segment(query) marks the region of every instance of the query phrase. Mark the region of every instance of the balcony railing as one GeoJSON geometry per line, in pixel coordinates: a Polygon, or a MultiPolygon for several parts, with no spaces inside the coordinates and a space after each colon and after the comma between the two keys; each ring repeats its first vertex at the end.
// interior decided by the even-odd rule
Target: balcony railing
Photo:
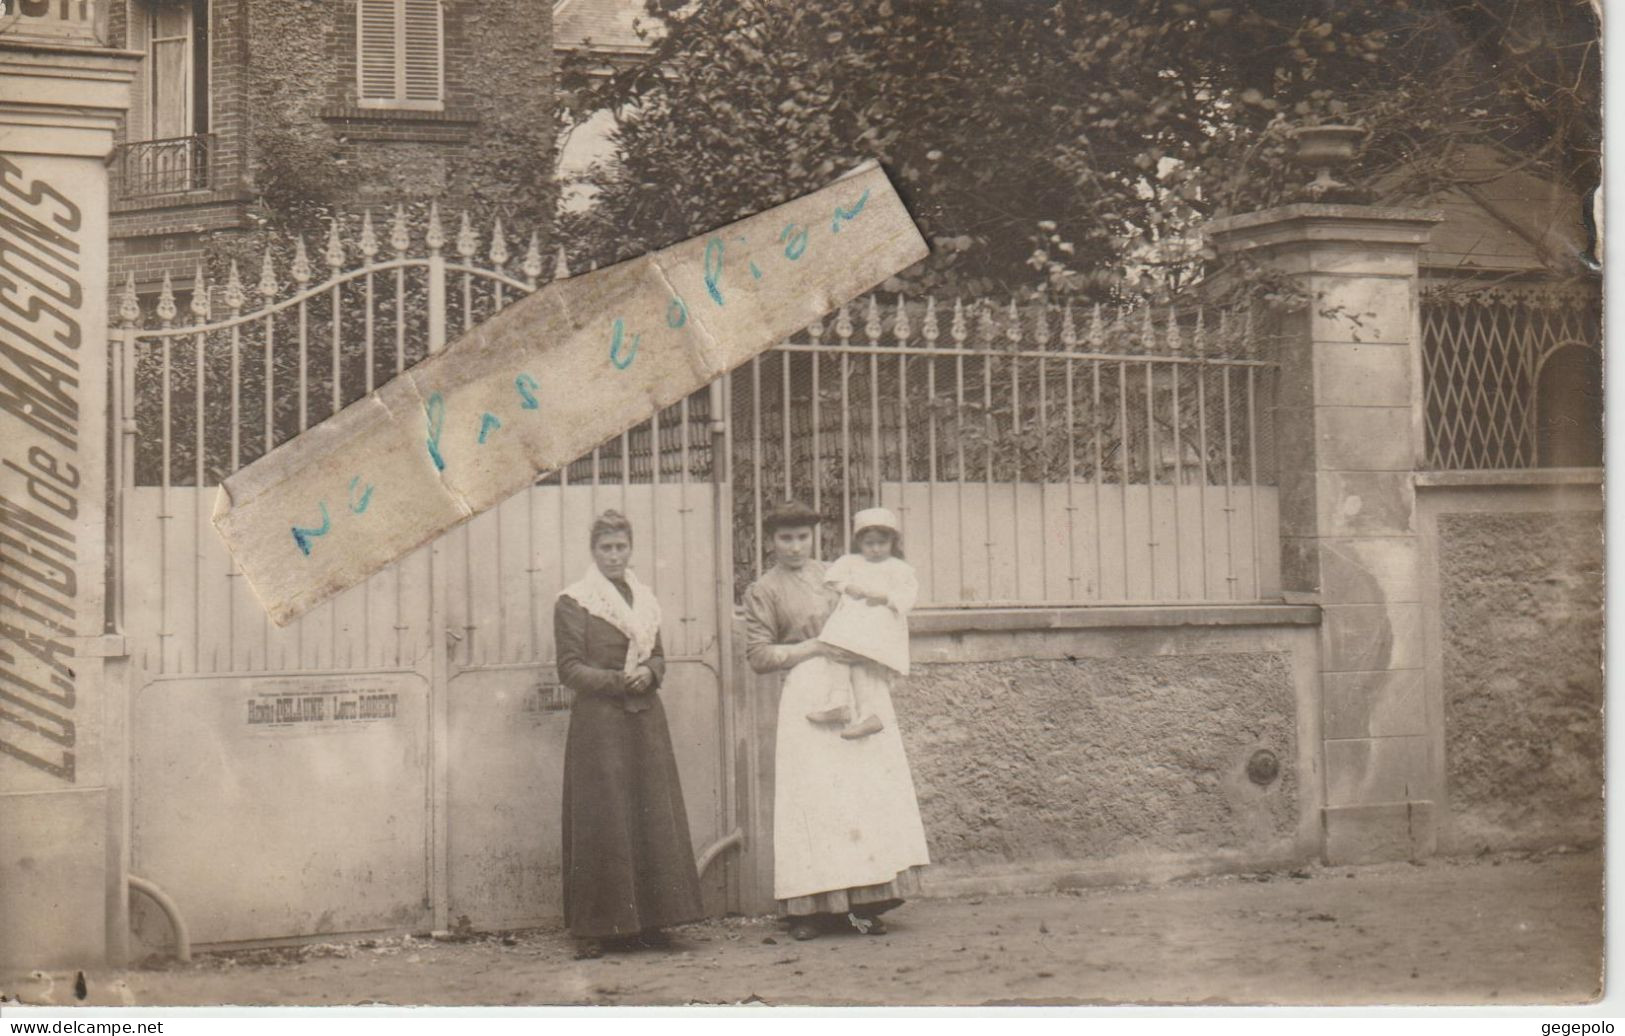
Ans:
{"type": "Polygon", "coordinates": [[[212,185],[212,160],[215,139],[211,133],[184,137],[126,143],[117,150],[114,167],[116,197],[127,199],[206,189],[212,185]]]}

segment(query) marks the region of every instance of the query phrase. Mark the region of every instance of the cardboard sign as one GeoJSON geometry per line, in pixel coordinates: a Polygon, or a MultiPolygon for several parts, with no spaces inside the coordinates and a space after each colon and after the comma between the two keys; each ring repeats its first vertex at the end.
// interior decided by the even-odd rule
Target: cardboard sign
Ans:
{"type": "Polygon", "coordinates": [[[591,274],[553,283],[465,334],[445,349],[222,482],[213,521],[258,597],[279,626],[366,577],[701,387],[928,254],[925,244],[879,165],[868,163],[827,188],[709,234],[591,274]]]}

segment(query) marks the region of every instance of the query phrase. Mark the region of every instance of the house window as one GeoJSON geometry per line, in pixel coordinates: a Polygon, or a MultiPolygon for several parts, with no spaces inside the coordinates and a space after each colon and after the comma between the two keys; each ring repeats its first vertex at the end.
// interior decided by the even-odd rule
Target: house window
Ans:
{"type": "Polygon", "coordinates": [[[135,197],[207,189],[211,184],[209,0],[137,0],[129,8],[129,48],[145,54],[133,101],[127,141],[116,152],[114,168],[115,186],[119,197],[135,197]]]}
{"type": "Polygon", "coordinates": [[[444,86],[442,10],[440,0],[359,0],[357,38],[358,95],[361,106],[437,110],[442,108],[444,86]]]}
{"type": "Polygon", "coordinates": [[[176,139],[206,132],[209,118],[208,87],[208,6],[205,0],[144,3],[140,10],[146,42],[145,82],[146,120],[143,137],[148,140],[176,139]]]}

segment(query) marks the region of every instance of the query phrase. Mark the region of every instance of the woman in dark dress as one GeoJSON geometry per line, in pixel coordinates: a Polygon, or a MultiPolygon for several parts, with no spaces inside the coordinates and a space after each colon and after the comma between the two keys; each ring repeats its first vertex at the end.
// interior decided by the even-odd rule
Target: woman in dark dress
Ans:
{"type": "Polygon", "coordinates": [[[607,946],[667,946],[662,928],[702,917],[700,889],[686,814],[664,709],[657,693],[666,670],[659,636],[660,614],[653,592],[626,568],[633,547],[630,523],[616,511],[605,511],[590,531],[594,568],[559,594],[554,615],[558,677],[575,694],[565,750],[562,825],[563,905],[565,923],[578,942],[577,957],[598,957],[607,946]]]}

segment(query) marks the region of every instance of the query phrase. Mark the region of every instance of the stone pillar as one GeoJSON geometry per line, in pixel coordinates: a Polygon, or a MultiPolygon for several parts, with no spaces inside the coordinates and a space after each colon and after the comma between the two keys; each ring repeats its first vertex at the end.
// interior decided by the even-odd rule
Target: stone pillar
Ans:
{"type": "Polygon", "coordinates": [[[1208,231],[1220,254],[1241,255],[1291,275],[1313,300],[1281,324],[1278,425],[1282,591],[1290,601],[1317,603],[1321,609],[1321,765],[1324,784],[1324,857],[1333,864],[1430,855],[1436,842],[1432,794],[1436,782],[1424,695],[1420,560],[1413,474],[1423,457],[1417,257],[1439,214],[1362,205],[1303,203],[1219,220],[1208,231]]]}
{"type": "Polygon", "coordinates": [[[96,20],[106,0],[12,0],[0,32],[0,971],[90,965],[104,960],[125,885],[119,858],[123,813],[122,695],[110,693],[104,677],[105,658],[121,653],[118,638],[107,635],[108,381],[107,289],[109,156],[140,56],[100,49],[96,20]]]}

